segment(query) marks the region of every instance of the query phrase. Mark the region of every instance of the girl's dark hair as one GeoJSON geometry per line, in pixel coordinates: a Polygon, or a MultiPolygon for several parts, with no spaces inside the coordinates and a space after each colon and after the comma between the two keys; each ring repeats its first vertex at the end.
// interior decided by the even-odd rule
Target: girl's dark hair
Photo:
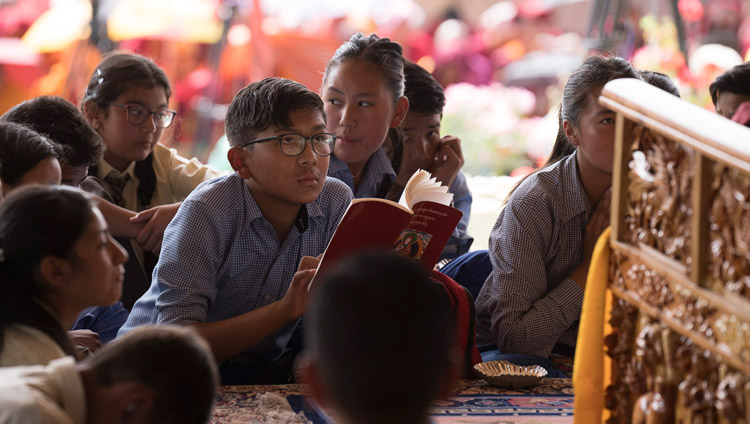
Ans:
{"type": "Polygon", "coordinates": [[[83,234],[87,226],[94,217],[90,196],[78,189],[65,186],[30,186],[14,191],[0,206],[0,302],[0,351],[2,347],[2,334],[11,324],[21,324],[33,327],[49,335],[67,355],[78,356],[62,325],[41,302],[45,295],[54,289],[42,277],[39,271],[40,263],[45,257],[53,256],[73,262],[77,260],[73,247],[83,234]]]}
{"type": "Polygon", "coordinates": [[[25,174],[43,160],[49,158],[60,159],[63,152],[62,147],[36,132],[25,126],[10,122],[0,122],[0,176],[4,182],[11,186],[17,185],[25,174]]]}
{"type": "MultiPolygon", "coordinates": [[[[386,85],[392,93],[394,105],[404,94],[405,88],[404,67],[405,63],[402,46],[388,38],[381,38],[374,34],[367,36],[359,32],[353,35],[337,49],[333,56],[327,63],[323,78],[323,87],[326,82],[332,69],[347,60],[364,59],[376,66],[380,71],[386,85]]],[[[391,143],[385,147],[394,169],[398,169],[401,158],[402,135],[397,128],[389,128],[387,137],[391,143]]]]}
{"type": "Polygon", "coordinates": [[[404,76],[404,62],[403,51],[401,46],[387,38],[381,38],[374,34],[367,36],[361,33],[355,33],[349,41],[345,42],[337,49],[332,58],[327,62],[323,79],[324,86],[332,69],[347,60],[364,59],[377,66],[380,71],[387,86],[393,95],[394,105],[404,94],[405,87],[404,76]]]}
{"type": "MultiPolygon", "coordinates": [[[[86,104],[93,102],[102,111],[107,112],[107,103],[113,101],[123,93],[134,87],[142,86],[150,88],[161,87],[165,90],[167,101],[171,98],[171,87],[167,75],[149,58],[130,52],[115,51],[105,56],[94,71],[89,82],[84,96],[81,102],[81,107],[83,111],[86,104]]],[[[136,162],[134,172],[139,181],[137,192],[141,205],[145,208],[149,206],[156,187],[156,179],[152,164],[152,155],[150,154],[145,161],[136,162]]],[[[97,175],[99,169],[95,166],[89,168],[89,175],[97,175]]]]}
{"type": "MultiPolygon", "coordinates": [[[[573,126],[578,127],[582,113],[589,105],[590,94],[601,88],[609,81],[620,78],[632,78],[641,79],[637,71],[625,59],[618,57],[591,56],[585,60],[581,66],[570,76],[564,88],[562,103],[558,110],[558,130],[555,143],[549,158],[546,162],[537,172],[554,164],[574,152],[576,148],[566,137],[563,125],[564,120],[569,121],[573,126]]],[[[505,200],[504,205],[516,189],[528,176],[517,183],[511,190],[505,200]]]]}
{"type": "Polygon", "coordinates": [[[103,148],[101,137],[88,122],[80,111],[70,101],[58,96],[41,96],[23,102],[15,106],[3,115],[0,120],[26,125],[33,130],[45,135],[64,149],[63,157],[61,161],[70,166],[77,167],[96,165],[101,157],[103,148]]]}

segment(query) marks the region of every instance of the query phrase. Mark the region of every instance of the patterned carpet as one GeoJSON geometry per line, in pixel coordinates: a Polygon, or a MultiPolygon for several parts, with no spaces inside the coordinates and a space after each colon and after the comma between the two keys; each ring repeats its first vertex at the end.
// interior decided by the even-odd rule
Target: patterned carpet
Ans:
{"type": "MultiPolygon", "coordinates": [[[[570,379],[544,379],[543,384],[525,389],[512,390],[495,388],[480,380],[463,381],[459,383],[455,396],[449,400],[436,403],[432,412],[432,423],[518,423],[527,424],[550,423],[572,423],[573,403],[573,391],[570,379]]],[[[317,407],[307,397],[306,387],[302,385],[283,385],[279,386],[221,386],[211,422],[215,424],[256,423],[323,423],[336,422],[328,414],[317,407]]]]}

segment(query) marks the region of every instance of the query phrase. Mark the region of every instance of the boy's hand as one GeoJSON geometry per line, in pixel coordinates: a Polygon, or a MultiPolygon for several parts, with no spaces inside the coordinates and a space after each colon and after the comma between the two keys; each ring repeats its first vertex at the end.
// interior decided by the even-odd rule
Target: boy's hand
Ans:
{"type": "Polygon", "coordinates": [[[428,170],[436,180],[449,187],[453,182],[464,163],[464,160],[460,144],[460,139],[454,136],[449,135],[442,137],[440,142],[440,146],[435,156],[433,164],[428,170]]]}
{"type": "Polygon", "coordinates": [[[317,258],[304,256],[299,265],[298,270],[294,275],[291,283],[284,297],[281,301],[286,316],[289,321],[296,319],[306,312],[309,300],[310,293],[308,287],[315,274],[316,269],[320,261],[319,257],[317,258]]]}
{"type": "Polygon", "coordinates": [[[146,250],[158,255],[160,250],[165,229],[171,221],[176,213],[181,203],[176,203],[172,204],[157,206],[143,211],[130,218],[130,222],[146,222],[145,226],[137,233],[136,241],[146,250]]]}

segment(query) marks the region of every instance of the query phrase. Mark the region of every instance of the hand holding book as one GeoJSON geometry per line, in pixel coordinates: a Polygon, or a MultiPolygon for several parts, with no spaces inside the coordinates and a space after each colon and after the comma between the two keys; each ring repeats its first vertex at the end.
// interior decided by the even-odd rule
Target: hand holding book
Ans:
{"type": "Polygon", "coordinates": [[[344,256],[363,250],[385,249],[417,260],[429,271],[434,267],[462,215],[460,211],[449,206],[453,196],[446,187],[435,181],[426,170],[417,170],[407,183],[399,203],[384,199],[374,198],[362,198],[353,200],[341,221],[324,254],[317,272],[323,272],[344,256]]]}

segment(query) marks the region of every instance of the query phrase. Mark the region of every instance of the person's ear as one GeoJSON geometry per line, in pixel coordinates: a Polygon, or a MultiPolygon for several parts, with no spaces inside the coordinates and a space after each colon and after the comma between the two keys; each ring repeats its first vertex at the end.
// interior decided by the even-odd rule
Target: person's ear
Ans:
{"type": "Polygon", "coordinates": [[[86,119],[93,128],[99,133],[102,129],[103,112],[94,101],[87,101],[83,106],[83,113],[86,119]]]}
{"type": "Polygon", "coordinates": [[[68,277],[71,271],[71,266],[69,262],[55,256],[49,255],[43,258],[40,262],[39,268],[42,278],[47,282],[54,287],[63,287],[69,282],[68,277]]]}
{"type": "Polygon", "coordinates": [[[578,136],[577,131],[573,124],[568,120],[563,120],[563,129],[567,139],[575,146],[578,147],[580,143],[578,136]]]}
{"type": "Polygon", "coordinates": [[[121,395],[117,401],[116,409],[117,415],[120,419],[119,422],[130,424],[143,423],[148,423],[150,419],[154,405],[154,395],[153,391],[140,384],[130,384],[128,388],[121,395]]]}
{"type": "Polygon", "coordinates": [[[300,366],[303,382],[307,384],[310,390],[311,395],[313,399],[318,405],[323,406],[327,405],[327,397],[325,393],[324,386],[317,369],[312,360],[311,359],[306,361],[300,366]]]}
{"type": "Polygon", "coordinates": [[[409,101],[406,96],[401,96],[398,100],[396,104],[395,111],[394,115],[390,123],[390,128],[394,128],[399,126],[405,118],[407,113],[409,109],[409,101]]]}
{"type": "Polygon", "coordinates": [[[241,178],[246,179],[251,178],[252,174],[249,168],[245,159],[245,150],[237,147],[231,147],[227,153],[227,157],[231,166],[234,171],[236,171],[241,178]]]}

